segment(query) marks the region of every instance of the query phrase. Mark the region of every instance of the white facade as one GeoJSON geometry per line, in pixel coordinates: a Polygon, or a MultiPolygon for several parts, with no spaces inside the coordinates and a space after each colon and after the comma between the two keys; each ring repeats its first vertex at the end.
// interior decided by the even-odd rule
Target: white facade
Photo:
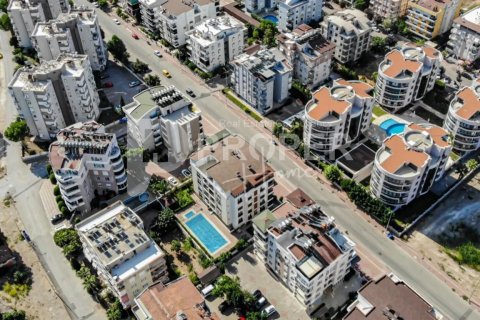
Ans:
{"type": "Polygon", "coordinates": [[[413,44],[407,44],[402,47],[394,49],[387,54],[379,66],[375,90],[375,95],[377,102],[381,105],[394,111],[402,108],[413,102],[423,98],[426,93],[433,89],[436,78],[440,71],[440,65],[443,58],[440,52],[433,48],[425,46],[420,48],[413,44]]]}
{"type": "Polygon", "coordinates": [[[408,0],[370,0],[369,8],[373,13],[375,17],[383,20],[388,19],[394,21],[402,17],[406,14],[408,6],[408,0]]]}
{"type": "Polygon", "coordinates": [[[376,154],[370,184],[372,194],[387,205],[396,208],[407,204],[419,196],[428,192],[434,183],[443,176],[449,155],[452,148],[448,141],[448,133],[443,128],[428,124],[412,124],[405,127],[404,133],[388,137],[376,154]]]}
{"type": "Polygon", "coordinates": [[[332,88],[323,87],[313,93],[312,98],[306,105],[305,109],[304,132],[304,143],[310,150],[322,153],[328,153],[346,147],[368,129],[371,121],[374,99],[372,94],[373,88],[368,84],[358,81],[346,81],[341,79],[334,81],[332,88]]]}
{"type": "Polygon", "coordinates": [[[167,41],[176,48],[186,44],[186,32],[191,30],[205,20],[213,18],[217,16],[219,4],[219,0],[189,0],[185,1],[173,0],[140,0],[140,9],[143,23],[147,30],[158,35],[167,41]]]}
{"type": "Polygon", "coordinates": [[[470,87],[460,89],[452,100],[443,126],[450,134],[452,138],[453,150],[459,154],[463,154],[474,151],[480,148],[480,84],[478,80],[475,80],[470,87]]]}
{"type": "Polygon", "coordinates": [[[31,36],[34,47],[38,54],[40,61],[56,60],[61,53],[75,53],[88,55],[92,69],[95,70],[104,70],[107,64],[107,54],[106,47],[100,33],[100,29],[95,11],[88,9],[72,9],[69,14],[62,14],[56,19],[45,22],[41,22],[37,24],[31,36]]]}
{"type": "Polygon", "coordinates": [[[82,123],[78,123],[68,127],[59,132],[57,136],[57,141],[51,144],[49,150],[49,160],[58,183],[62,197],[69,211],[78,211],[82,213],[88,213],[91,209],[91,202],[96,196],[112,192],[116,194],[127,191],[127,177],[119,147],[115,135],[105,133],[104,127],[93,121],[82,123]]]}
{"type": "Polygon", "coordinates": [[[260,12],[273,10],[278,7],[277,6],[277,0],[245,0],[245,9],[247,12],[254,13],[260,13],[260,12]]]}
{"type": "Polygon", "coordinates": [[[322,302],[322,297],[325,291],[341,283],[348,272],[351,265],[351,260],[355,253],[354,249],[355,245],[351,240],[337,229],[333,223],[333,219],[325,215],[317,204],[299,209],[296,213],[290,213],[287,217],[273,221],[265,231],[254,223],[254,244],[256,253],[265,256],[259,260],[265,263],[266,267],[278,277],[283,285],[293,293],[296,298],[306,309],[307,313],[314,311],[322,302]]]}
{"type": "Polygon", "coordinates": [[[314,87],[329,80],[332,66],[332,61],[335,50],[335,45],[330,43],[323,38],[320,29],[313,29],[307,25],[302,25],[288,33],[284,33],[277,36],[278,48],[286,57],[290,65],[293,66],[293,77],[298,80],[303,84],[309,87],[314,87]]]}
{"type": "Polygon", "coordinates": [[[150,239],[144,230],[143,222],[139,216],[119,201],[80,222],[76,226],[83,248],[84,255],[92,265],[103,282],[115,295],[126,309],[135,304],[134,299],[147,288],[157,282],[168,282],[168,275],[165,258],[165,254],[152,239],[150,239]]]}
{"type": "Polygon", "coordinates": [[[452,26],[449,40],[447,44],[447,49],[455,58],[467,61],[472,62],[480,57],[480,8],[475,8],[454,20],[453,26],[452,26]]]}
{"type": "Polygon", "coordinates": [[[137,145],[149,150],[154,150],[163,146],[168,149],[169,161],[174,162],[180,162],[186,160],[191,153],[195,151],[204,144],[204,137],[200,111],[194,108],[190,100],[181,93],[173,86],[164,87],[163,86],[153,87],[136,95],[133,102],[123,107],[123,110],[128,120],[128,131],[131,138],[136,141],[137,145]]]}
{"type": "Polygon", "coordinates": [[[291,30],[302,24],[308,24],[312,22],[319,21],[322,17],[323,12],[322,10],[323,4],[323,0],[287,0],[279,2],[278,7],[278,29],[282,31],[291,30]]]}
{"type": "Polygon", "coordinates": [[[195,27],[194,30],[187,32],[187,48],[190,59],[196,66],[206,72],[211,72],[221,66],[225,65],[231,60],[242,53],[245,45],[245,38],[247,30],[243,23],[227,15],[207,20],[195,27]]]}
{"type": "Polygon", "coordinates": [[[357,61],[363,53],[369,51],[371,44],[371,34],[373,30],[371,22],[362,11],[354,9],[347,9],[338,12],[325,18],[320,25],[322,31],[322,35],[331,43],[335,44],[335,59],[342,63],[357,61]]]}
{"type": "Polygon", "coordinates": [[[274,103],[278,104],[284,101],[289,95],[289,90],[291,86],[293,69],[281,52],[277,49],[263,49],[251,54],[243,54],[239,56],[231,63],[233,70],[231,77],[231,81],[232,87],[236,93],[238,95],[257,110],[260,114],[266,114],[274,109],[274,103]]]}
{"type": "Polygon", "coordinates": [[[202,149],[192,156],[190,161],[194,191],[213,213],[217,214],[226,226],[231,230],[235,230],[249,222],[252,218],[270,206],[273,200],[274,172],[265,162],[262,156],[258,153],[242,139],[236,136],[228,136],[216,144],[202,149]]]}
{"type": "Polygon", "coordinates": [[[20,116],[25,119],[32,135],[47,140],[54,139],[60,129],[77,122],[83,122],[97,119],[100,113],[98,108],[100,101],[96,88],[92,70],[87,55],[61,54],[56,61],[44,61],[40,65],[29,69],[24,67],[16,72],[8,86],[11,96],[20,116]]]}
{"type": "Polygon", "coordinates": [[[68,0],[11,0],[7,9],[8,15],[11,21],[14,33],[19,43],[19,46],[27,48],[32,47],[32,43],[30,37],[34,29],[37,22],[45,22],[55,18],[62,13],[67,13],[70,8],[68,0]]]}

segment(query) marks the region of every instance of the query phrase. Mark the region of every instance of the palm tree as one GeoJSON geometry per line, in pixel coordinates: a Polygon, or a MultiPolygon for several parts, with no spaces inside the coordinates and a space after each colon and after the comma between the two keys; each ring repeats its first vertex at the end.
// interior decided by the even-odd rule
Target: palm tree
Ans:
{"type": "Polygon", "coordinates": [[[84,278],[83,279],[83,286],[86,291],[90,293],[91,293],[97,289],[98,289],[98,281],[95,275],[90,275],[84,278]]]}

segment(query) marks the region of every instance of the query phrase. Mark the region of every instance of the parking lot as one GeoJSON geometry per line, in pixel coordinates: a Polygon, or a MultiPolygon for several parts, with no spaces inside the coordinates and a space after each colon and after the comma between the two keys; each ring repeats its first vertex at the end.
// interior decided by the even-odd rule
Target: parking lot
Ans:
{"type": "Polygon", "coordinates": [[[129,87],[129,83],[133,81],[140,80],[137,78],[125,68],[112,61],[109,61],[107,69],[101,74],[109,76],[101,81],[102,85],[110,83],[114,86],[107,88],[105,87],[98,90],[104,90],[108,99],[114,106],[119,105],[122,96],[126,105],[127,104],[133,101],[133,96],[142,90],[146,89],[146,86],[142,84],[138,86],[134,87],[129,87]]]}

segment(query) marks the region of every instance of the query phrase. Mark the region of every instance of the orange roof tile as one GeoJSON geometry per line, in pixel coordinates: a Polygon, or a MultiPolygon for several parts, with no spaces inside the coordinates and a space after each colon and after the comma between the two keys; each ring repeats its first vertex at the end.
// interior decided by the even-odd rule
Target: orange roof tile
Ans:
{"type": "Polygon", "coordinates": [[[368,98],[373,96],[369,93],[371,93],[373,89],[373,87],[366,83],[359,81],[347,81],[343,79],[340,79],[336,81],[336,82],[341,85],[348,86],[352,87],[355,92],[359,97],[364,98],[368,98]]]}
{"type": "Polygon", "coordinates": [[[444,129],[440,127],[436,126],[433,126],[427,127],[413,123],[409,125],[409,129],[420,131],[425,131],[430,135],[433,140],[433,141],[438,147],[445,148],[449,146],[449,143],[445,140],[442,138],[448,135],[448,132],[444,129]]]}
{"type": "Polygon", "coordinates": [[[463,105],[458,109],[456,113],[461,117],[468,120],[472,119],[477,113],[480,113],[480,99],[472,88],[464,88],[459,92],[457,93],[457,97],[462,101],[460,101],[463,105]]]}
{"type": "Polygon", "coordinates": [[[425,165],[428,159],[428,155],[426,153],[409,149],[404,140],[401,136],[397,135],[393,135],[387,139],[384,143],[385,147],[390,151],[391,155],[381,163],[383,169],[393,174],[405,166],[412,164],[419,168],[425,165]]]}
{"type": "Polygon", "coordinates": [[[316,103],[316,105],[308,111],[309,116],[316,120],[321,120],[333,112],[338,114],[342,114],[351,106],[350,102],[343,100],[338,100],[331,96],[329,88],[323,87],[317,91],[313,94],[313,98],[316,103]]]}
{"type": "Polygon", "coordinates": [[[393,50],[385,56],[385,60],[389,61],[390,65],[384,70],[384,74],[389,77],[394,78],[406,71],[409,71],[413,73],[417,72],[421,69],[422,63],[415,61],[411,60],[407,60],[401,52],[397,50],[393,50]]]}

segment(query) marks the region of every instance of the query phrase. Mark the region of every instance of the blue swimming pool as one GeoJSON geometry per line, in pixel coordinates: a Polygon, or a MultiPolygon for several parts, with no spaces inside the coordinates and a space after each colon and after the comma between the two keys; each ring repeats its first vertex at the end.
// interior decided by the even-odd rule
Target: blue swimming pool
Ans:
{"type": "Polygon", "coordinates": [[[185,219],[189,219],[193,217],[195,214],[195,212],[193,211],[191,211],[189,212],[184,215],[185,219]]]}
{"type": "Polygon", "coordinates": [[[220,232],[200,213],[196,215],[185,223],[194,235],[203,245],[209,252],[211,254],[213,254],[222,247],[228,242],[220,232]]]}
{"type": "Polygon", "coordinates": [[[389,136],[391,136],[397,134],[402,134],[405,129],[405,124],[397,122],[396,120],[390,118],[384,121],[380,124],[380,128],[384,130],[387,134],[389,136]]]}
{"type": "Polygon", "coordinates": [[[278,23],[278,19],[277,16],[273,15],[267,15],[262,18],[265,20],[267,20],[272,22],[276,24],[278,23]]]}

